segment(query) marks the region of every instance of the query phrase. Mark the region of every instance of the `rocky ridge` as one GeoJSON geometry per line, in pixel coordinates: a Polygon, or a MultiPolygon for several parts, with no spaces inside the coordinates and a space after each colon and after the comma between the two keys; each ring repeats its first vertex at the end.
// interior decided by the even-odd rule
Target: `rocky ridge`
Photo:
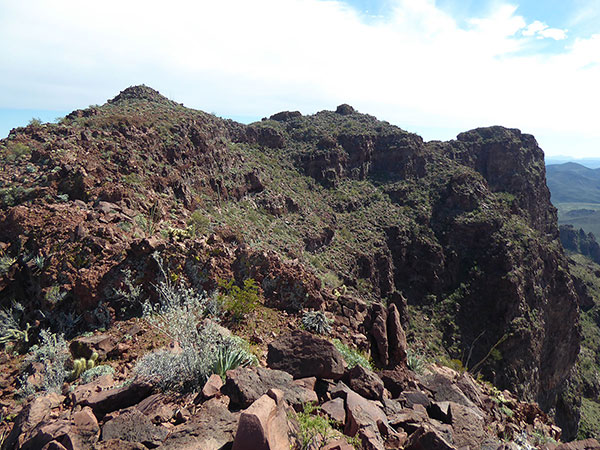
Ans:
{"type": "MultiPolygon", "coordinates": [[[[565,393],[579,348],[578,299],[559,241],[555,209],[550,205],[541,150],[532,136],[498,126],[459,134],[457,141],[424,143],[420,137],[343,106],[309,116],[287,111],[247,126],[185,108],[144,86],[127,89],[105,105],[73,112],[57,124],[36,124],[12,131],[0,148],[6,165],[0,175],[0,247],[4,261],[0,273],[0,296],[6,309],[14,299],[24,306],[18,325],[33,325],[32,340],[43,327],[72,336],[89,329],[115,326],[141,314],[140,298],[156,299],[158,267],[152,255],[159,252],[175,275],[197,290],[219,291],[219,280],[255,280],[260,288],[263,312],[271,319],[237,330],[264,350],[283,327],[297,328],[303,310],[324,310],[333,320],[332,335],[372,355],[390,397],[399,398],[406,386],[394,382],[398,366],[403,367],[402,333],[415,351],[426,357],[458,358],[466,368],[540,406],[557,419],[566,438],[575,436],[578,420],[577,403],[565,393]]],[[[369,391],[353,386],[356,395],[369,391]]],[[[268,397],[279,406],[277,393],[268,397]]]]}

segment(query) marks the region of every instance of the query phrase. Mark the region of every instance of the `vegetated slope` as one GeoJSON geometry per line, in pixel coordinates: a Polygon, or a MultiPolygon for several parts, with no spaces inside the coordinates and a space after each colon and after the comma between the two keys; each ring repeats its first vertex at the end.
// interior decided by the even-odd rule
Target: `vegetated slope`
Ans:
{"type": "MultiPolygon", "coordinates": [[[[582,332],[582,347],[577,361],[575,373],[575,394],[582,397],[581,417],[578,438],[600,438],[600,403],[598,403],[600,392],[600,265],[578,252],[569,254],[569,262],[570,270],[573,275],[576,287],[582,300],[581,316],[582,332]]],[[[593,240],[594,245],[599,245],[593,240]]],[[[563,233],[561,226],[561,238],[563,233]]]]}
{"type": "Polygon", "coordinates": [[[553,204],[558,208],[558,219],[560,225],[571,225],[576,228],[581,228],[596,235],[600,234],[600,169],[592,169],[576,163],[570,162],[569,163],[547,166],[547,172],[548,186],[551,192],[553,204]]]}
{"type": "Polygon", "coordinates": [[[579,350],[578,301],[558,237],[556,216],[545,181],[543,154],[532,136],[498,126],[461,133],[455,141],[424,143],[419,136],[355,111],[348,104],[310,116],[287,111],[247,126],[182,107],[144,86],[127,89],[105,105],[73,112],[58,124],[34,125],[14,130],[2,144],[4,169],[0,174],[0,245],[8,263],[1,274],[0,289],[3,305],[14,299],[26,300],[26,319],[51,326],[67,321],[69,311],[77,310],[89,324],[107,316],[117,318],[139,313],[139,307],[118,294],[127,268],[146,291],[157,273],[148,255],[160,249],[176,272],[197,287],[213,290],[218,280],[233,277],[240,283],[249,276],[259,281],[268,306],[295,312],[322,307],[334,312],[344,334],[378,358],[377,349],[360,332],[362,324],[345,317],[332,289],[345,285],[351,295],[368,301],[384,299],[398,306],[414,346],[427,355],[457,358],[501,387],[509,388],[555,414],[567,438],[577,432],[577,400],[563,395],[579,350]]]}
{"type": "Polygon", "coordinates": [[[552,194],[552,201],[555,203],[564,203],[568,202],[583,203],[600,203],[600,169],[591,169],[580,164],[571,162],[567,163],[554,165],[548,165],[546,169],[547,173],[548,186],[552,194]]]}

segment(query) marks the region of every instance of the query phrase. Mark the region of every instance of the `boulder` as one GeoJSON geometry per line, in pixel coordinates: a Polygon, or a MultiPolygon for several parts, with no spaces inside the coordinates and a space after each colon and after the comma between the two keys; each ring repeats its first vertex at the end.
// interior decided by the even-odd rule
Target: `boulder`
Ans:
{"type": "Polygon", "coordinates": [[[296,408],[301,408],[304,403],[318,401],[317,394],[312,390],[307,389],[294,383],[291,375],[286,372],[278,370],[272,370],[260,367],[253,367],[251,368],[238,368],[227,372],[225,385],[221,388],[221,392],[230,397],[232,405],[242,408],[246,408],[263,395],[267,393],[269,389],[274,388],[281,389],[287,402],[296,408]]]}
{"type": "Polygon", "coordinates": [[[448,402],[451,413],[451,422],[453,433],[454,444],[458,447],[480,448],[483,442],[490,437],[486,432],[485,421],[482,415],[479,411],[477,407],[470,408],[454,402],[448,402]]]}
{"type": "Polygon", "coordinates": [[[241,413],[233,445],[233,450],[287,450],[291,447],[285,402],[283,399],[283,392],[274,390],[271,396],[265,394],[255,401],[251,406],[241,413]]]}
{"type": "Polygon", "coordinates": [[[345,363],[342,355],[331,342],[305,331],[299,330],[274,340],[268,347],[267,362],[268,367],[284,371],[291,374],[295,378],[315,377],[320,378],[339,379],[344,375],[345,363]]]}
{"type": "Polygon", "coordinates": [[[81,406],[90,406],[97,417],[101,417],[106,413],[129,407],[138,403],[151,394],[153,389],[153,385],[147,381],[135,380],[133,382],[119,388],[103,390],[99,392],[94,392],[81,402],[81,406]]]}
{"type": "Polygon", "coordinates": [[[124,441],[139,442],[150,448],[157,447],[166,438],[168,431],[162,427],[153,425],[150,419],[136,408],[132,408],[122,412],[116,417],[106,422],[102,428],[102,440],[120,439],[124,441]]]}
{"type": "Polygon", "coordinates": [[[168,402],[164,395],[160,394],[153,394],[134,406],[137,409],[150,419],[153,423],[158,424],[168,422],[173,416],[176,406],[173,404],[168,402]]]}
{"type": "Polygon", "coordinates": [[[383,397],[384,387],[383,381],[372,371],[359,365],[357,365],[348,371],[346,377],[348,385],[353,391],[366,398],[373,400],[381,399],[383,397]]]}
{"type": "Polygon", "coordinates": [[[205,399],[209,399],[219,394],[221,389],[223,385],[223,380],[218,374],[214,374],[209,377],[202,390],[202,394],[205,399]]]}
{"type": "Polygon", "coordinates": [[[321,408],[330,418],[339,423],[344,424],[346,421],[346,416],[345,403],[343,398],[336,398],[322,404],[321,408]]]}
{"type": "Polygon", "coordinates": [[[439,432],[428,426],[421,426],[420,428],[410,435],[404,449],[407,450],[457,450],[457,447],[453,446],[444,439],[439,432]]]}
{"type": "Polygon", "coordinates": [[[158,449],[163,450],[197,449],[208,450],[219,450],[225,448],[229,448],[233,442],[240,413],[233,413],[229,411],[226,403],[221,399],[214,398],[204,403],[188,421],[170,434],[164,442],[158,449]]]}
{"type": "MultiPolygon", "coordinates": [[[[22,447],[24,443],[32,439],[36,432],[36,428],[45,423],[50,419],[53,414],[53,410],[59,408],[65,397],[52,393],[46,395],[37,397],[31,400],[21,411],[16,418],[12,429],[3,444],[3,448],[9,449],[22,447]]],[[[49,439],[37,447],[40,448],[53,439],[49,439]]]]}

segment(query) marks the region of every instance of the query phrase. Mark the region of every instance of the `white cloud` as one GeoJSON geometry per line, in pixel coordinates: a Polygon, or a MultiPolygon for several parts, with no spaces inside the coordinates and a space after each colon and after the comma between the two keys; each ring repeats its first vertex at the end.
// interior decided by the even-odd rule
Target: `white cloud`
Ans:
{"type": "Polygon", "coordinates": [[[522,32],[523,36],[534,36],[539,39],[550,38],[556,40],[563,40],[567,38],[567,30],[563,29],[555,28],[551,28],[546,24],[536,20],[523,29],[522,32]]]}
{"type": "MultiPolygon", "coordinates": [[[[538,21],[528,23],[516,13],[515,5],[499,4],[484,17],[472,18],[466,28],[436,6],[434,0],[395,0],[390,16],[364,22],[358,13],[339,1],[299,0],[234,0],[206,1],[108,0],[100,2],[30,0],[21,2],[3,2],[0,8],[0,43],[0,58],[4,64],[0,76],[0,108],[34,108],[67,109],[102,102],[130,84],[145,83],[190,106],[220,114],[264,116],[283,109],[298,109],[307,114],[345,102],[412,131],[434,127],[438,132],[427,131],[426,138],[451,138],[450,133],[478,126],[502,124],[549,137],[554,132],[577,134],[600,141],[600,132],[595,121],[600,94],[596,87],[600,72],[600,35],[576,40],[560,54],[531,54],[531,44],[539,38],[564,39],[566,33],[538,21]]],[[[544,138],[543,147],[553,151],[551,138],[544,138]]]]}

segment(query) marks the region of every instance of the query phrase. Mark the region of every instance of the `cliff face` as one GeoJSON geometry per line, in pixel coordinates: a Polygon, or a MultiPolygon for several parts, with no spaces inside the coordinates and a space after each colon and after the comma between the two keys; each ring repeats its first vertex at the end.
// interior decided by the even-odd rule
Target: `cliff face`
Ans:
{"type": "Polygon", "coordinates": [[[557,415],[567,437],[575,431],[577,418],[572,406],[559,399],[579,351],[578,301],[558,237],[556,216],[545,181],[543,154],[532,136],[498,126],[461,133],[455,141],[423,143],[422,138],[341,105],[336,112],[325,111],[306,117],[296,113],[280,113],[258,123],[246,126],[182,107],[145,86],[127,89],[105,106],[74,112],[58,124],[34,125],[15,130],[1,144],[5,164],[0,176],[0,247],[15,260],[0,276],[0,295],[4,304],[10,298],[26,299],[26,314],[44,322],[73,308],[88,315],[102,302],[115,319],[135,313],[135,306],[112,294],[122,281],[122,268],[133,269],[141,280],[153,280],[147,256],[157,248],[163,249],[193,285],[211,290],[219,278],[253,276],[262,286],[268,305],[295,313],[308,307],[321,307],[334,312],[343,333],[368,350],[364,323],[348,319],[332,289],[344,284],[353,296],[369,301],[384,299],[397,305],[414,348],[432,356],[443,353],[504,388],[511,389],[557,415]],[[59,289],[65,300],[52,302],[48,293],[59,289]],[[33,263],[36,255],[46,258],[41,271],[33,263]]]}

